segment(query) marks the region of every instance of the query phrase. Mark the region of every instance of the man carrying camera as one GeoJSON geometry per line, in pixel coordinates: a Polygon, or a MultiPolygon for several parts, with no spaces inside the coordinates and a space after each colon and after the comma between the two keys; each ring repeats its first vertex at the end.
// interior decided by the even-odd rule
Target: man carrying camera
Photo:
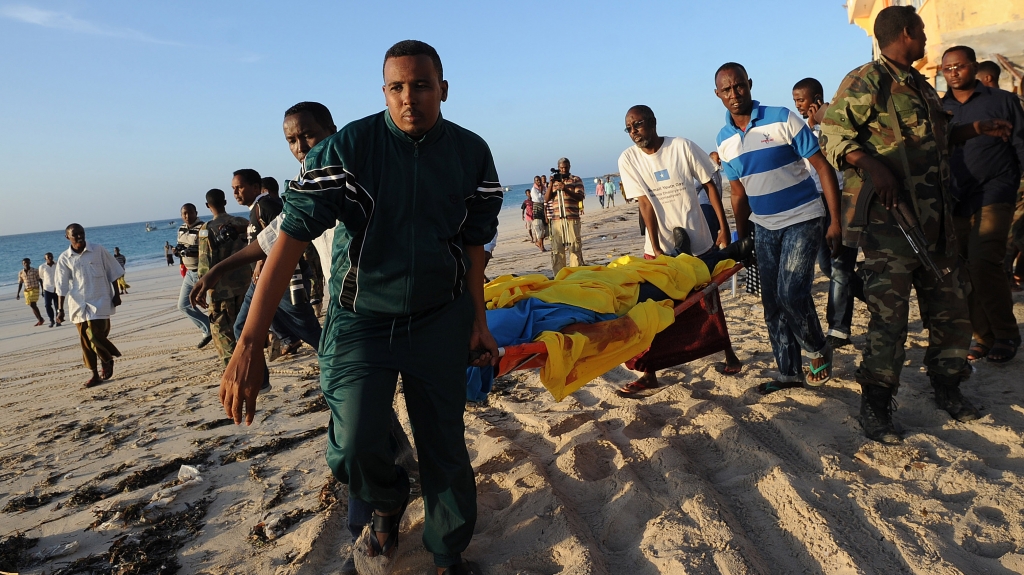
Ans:
{"type": "Polygon", "coordinates": [[[196,207],[191,203],[186,203],[181,208],[183,223],[179,228],[177,234],[177,244],[173,249],[175,255],[181,259],[181,263],[185,270],[177,304],[177,308],[199,328],[203,336],[196,348],[201,349],[208,345],[212,339],[210,332],[210,322],[207,314],[192,307],[189,302],[189,295],[198,278],[197,274],[199,250],[199,231],[203,223],[198,217],[196,207]]]}
{"type": "Polygon", "coordinates": [[[553,171],[545,196],[545,200],[549,224],[549,232],[552,244],[552,260],[553,274],[557,274],[566,264],[566,248],[569,252],[569,266],[574,267],[583,266],[580,207],[585,195],[582,180],[577,176],[570,174],[570,161],[566,158],[560,158],[557,171],[553,171]]]}
{"type": "MultiPolygon", "coordinates": [[[[198,233],[198,251],[197,280],[214,266],[247,246],[246,233],[249,220],[227,214],[225,193],[218,189],[212,189],[206,193],[206,204],[213,216],[212,220],[200,226],[198,233]]],[[[250,267],[242,266],[225,273],[212,289],[208,289],[209,299],[209,325],[212,337],[221,359],[226,367],[234,350],[236,340],[233,327],[250,284],[250,267]]]]}

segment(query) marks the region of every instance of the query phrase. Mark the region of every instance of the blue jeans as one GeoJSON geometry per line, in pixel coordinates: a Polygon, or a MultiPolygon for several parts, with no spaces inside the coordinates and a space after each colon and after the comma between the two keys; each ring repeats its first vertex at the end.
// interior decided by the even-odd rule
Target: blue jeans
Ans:
{"type": "Polygon", "coordinates": [[[721,227],[716,213],[711,205],[705,204],[701,204],[700,207],[710,230],[713,241],[717,241],[718,235],[721,231],[721,227]]]}
{"type": "Polygon", "coordinates": [[[826,313],[826,318],[828,326],[828,335],[848,339],[851,334],[851,326],[855,297],[863,298],[863,281],[855,272],[855,265],[857,257],[857,249],[845,246],[841,246],[839,256],[830,259],[831,266],[830,285],[826,313]]]}
{"type": "Polygon", "coordinates": [[[755,247],[760,276],[762,301],[765,319],[773,352],[783,380],[794,381],[802,379],[802,364],[801,349],[807,352],[810,358],[819,357],[826,344],[811,294],[814,265],[823,233],[824,218],[817,218],[772,231],[755,223],[755,247]]]}
{"type": "MultiPolygon", "coordinates": [[[[319,351],[322,329],[311,305],[307,302],[296,306],[291,303],[290,293],[286,291],[275,312],[271,328],[280,335],[283,343],[290,343],[288,336],[292,334],[319,351]]],[[[256,285],[251,284],[246,294],[234,325],[236,340],[240,338],[251,304],[256,285]]]]}
{"type": "Polygon", "coordinates": [[[205,338],[211,335],[210,330],[209,317],[207,312],[201,309],[193,308],[189,302],[189,295],[191,291],[198,279],[197,271],[188,270],[185,275],[180,289],[177,309],[187,316],[202,332],[205,338]]]}

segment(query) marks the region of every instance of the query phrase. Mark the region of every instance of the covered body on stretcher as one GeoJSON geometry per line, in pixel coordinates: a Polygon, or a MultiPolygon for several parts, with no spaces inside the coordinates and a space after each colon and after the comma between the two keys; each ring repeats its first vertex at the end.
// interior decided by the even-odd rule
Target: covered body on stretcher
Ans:
{"type": "Polygon", "coordinates": [[[541,275],[500,276],[485,286],[489,326],[500,348],[501,359],[497,368],[468,368],[467,373],[467,399],[480,401],[486,397],[495,376],[517,370],[541,367],[541,381],[557,401],[620,364],[643,372],[676,365],[726,349],[730,345],[717,287],[743,267],[728,259],[718,263],[713,278],[704,262],[687,255],[674,257],[662,256],[652,261],[625,255],[607,265],[562,269],[553,280],[541,275]]]}

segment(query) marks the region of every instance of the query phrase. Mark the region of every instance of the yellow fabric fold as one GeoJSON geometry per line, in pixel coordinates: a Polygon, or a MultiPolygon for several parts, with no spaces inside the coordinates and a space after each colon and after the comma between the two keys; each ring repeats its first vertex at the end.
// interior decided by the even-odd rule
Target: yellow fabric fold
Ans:
{"type": "Polygon", "coordinates": [[[489,309],[510,307],[522,299],[533,297],[549,303],[569,304],[601,313],[613,313],[622,316],[637,304],[640,282],[650,282],[666,293],[671,299],[683,300],[694,287],[709,281],[711,276],[705,264],[697,258],[685,255],[675,257],[663,256],[650,260],[625,255],[604,266],[569,267],[561,269],[553,280],[538,274],[516,277],[508,275],[498,277],[485,285],[485,300],[489,309]]]}
{"type": "Polygon", "coordinates": [[[540,373],[541,381],[556,400],[560,401],[589,382],[649,348],[656,334],[666,328],[674,322],[673,304],[670,300],[659,302],[648,300],[635,306],[624,316],[614,320],[581,326],[578,332],[567,334],[549,331],[542,332],[536,340],[543,342],[547,349],[547,359],[540,373]]]}

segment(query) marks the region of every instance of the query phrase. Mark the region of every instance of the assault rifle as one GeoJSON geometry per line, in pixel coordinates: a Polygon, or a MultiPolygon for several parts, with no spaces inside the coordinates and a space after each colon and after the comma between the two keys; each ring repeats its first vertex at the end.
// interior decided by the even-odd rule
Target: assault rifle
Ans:
{"type": "Polygon", "coordinates": [[[912,206],[905,200],[900,198],[895,207],[890,210],[898,226],[920,261],[934,273],[937,279],[941,281],[951,270],[947,268],[940,269],[928,254],[928,243],[924,235],[912,206]]]}

